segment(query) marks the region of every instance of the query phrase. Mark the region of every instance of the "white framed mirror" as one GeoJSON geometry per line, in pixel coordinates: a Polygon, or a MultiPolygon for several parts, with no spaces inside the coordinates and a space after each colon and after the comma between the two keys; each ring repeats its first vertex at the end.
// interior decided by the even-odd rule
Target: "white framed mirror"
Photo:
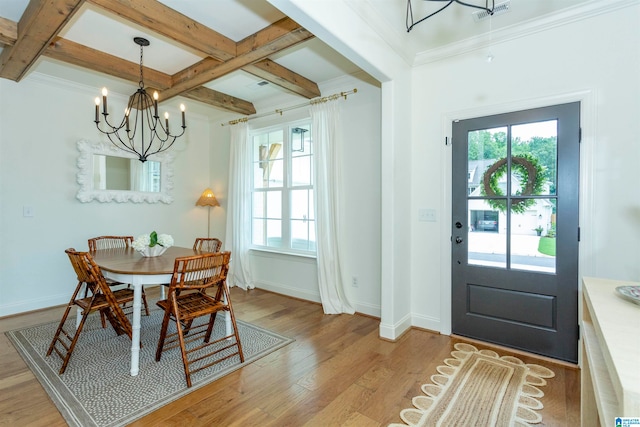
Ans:
{"type": "Polygon", "coordinates": [[[77,181],[80,187],[77,193],[77,199],[84,203],[96,200],[100,202],[170,203],[174,200],[170,193],[173,187],[173,169],[172,164],[174,157],[173,152],[165,152],[153,155],[149,160],[142,164],[135,155],[116,148],[109,142],[93,142],[86,140],[79,140],[76,145],[80,153],[77,162],[78,169],[77,176],[77,181]]]}

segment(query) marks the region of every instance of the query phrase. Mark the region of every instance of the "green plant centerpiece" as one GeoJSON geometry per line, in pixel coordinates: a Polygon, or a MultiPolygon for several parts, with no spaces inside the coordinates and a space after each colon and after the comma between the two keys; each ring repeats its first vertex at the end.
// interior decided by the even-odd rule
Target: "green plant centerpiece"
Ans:
{"type": "Polygon", "coordinates": [[[171,235],[165,234],[158,234],[155,230],[149,234],[139,235],[132,243],[132,247],[146,257],[150,257],[162,255],[169,247],[173,246],[174,241],[171,235]]]}
{"type": "MultiPolygon", "coordinates": [[[[521,183],[521,187],[516,191],[515,196],[523,196],[538,195],[542,193],[546,177],[545,171],[536,158],[528,154],[523,154],[511,157],[511,165],[512,171],[518,178],[521,183]]],[[[486,202],[493,208],[501,212],[506,212],[506,199],[494,199],[493,197],[503,197],[505,195],[499,186],[499,180],[507,172],[507,158],[502,158],[493,163],[485,172],[483,176],[483,185],[481,188],[482,195],[490,197],[486,202]]],[[[521,214],[536,203],[536,199],[523,199],[512,199],[511,207],[512,211],[517,214],[521,214]]]]}

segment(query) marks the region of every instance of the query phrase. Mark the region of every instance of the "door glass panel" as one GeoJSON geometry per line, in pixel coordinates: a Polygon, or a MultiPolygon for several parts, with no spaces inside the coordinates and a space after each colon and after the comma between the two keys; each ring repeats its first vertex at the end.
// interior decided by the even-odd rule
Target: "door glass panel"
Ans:
{"type": "Polygon", "coordinates": [[[512,126],[511,131],[512,176],[511,195],[556,195],[557,175],[557,120],[547,121],[530,123],[512,126]]]}
{"type": "MultiPolygon", "coordinates": [[[[483,189],[483,178],[486,170],[499,159],[505,159],[507,155],[507,127],[499,127],[499,128],[476,130],[468,133],[468,189],[467,194],[473,196],[482,196],[487,195],[483,189]]],[[[507,193],[503,190],[502,194],[496,195],[503,195],[507,193]]]]}
{"type": "Polygon", "coordinates": [[[530,206],[523,212],[516,212],[513,205],[511,212],[511,230],[510,237],[511,245],[510,264],[513,269],[525,270],[552,273],[556,273],[556,250],[555,227],[556,222],[554,199],[520,199],[530,206]]]}
{"type": "Polygon", "coordinates": [[[483,200],[469,200],[470,217],[470,223],[468,237],[468,263],[472,265],[477,265],[506,268],[506,229],[506,218],[504,214],[500,214],[497,210],[493,210],[487,202],[495,202],[498,200],[483,200]]]}

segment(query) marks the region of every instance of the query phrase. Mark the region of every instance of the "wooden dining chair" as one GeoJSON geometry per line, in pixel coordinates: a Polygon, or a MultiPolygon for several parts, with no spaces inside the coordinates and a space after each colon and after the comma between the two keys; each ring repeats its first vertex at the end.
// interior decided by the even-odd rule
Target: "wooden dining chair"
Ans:
{"type": "Polygon", "coordinates": [[[93,312],[98,311],[106,317],[118,335],[127,334],[131,339],[132,333],[131,325],[121,308],[121,304],[133,301],[133,290],[125,288],[113,291],[106,281],[99,268],[95,263],[89,252],[79,252],[71,248],[64,251],[68,256],[77,276],[78,283],[64,313],[46,354],[48,356],[55,352],[64,360],[58,374],[64,374],[88,315],[93,312]],[[74,306],[80,307],[82,317],[74,332],[65,328],[65,323],[70,312],[74,306]],[[82,289],[86,285],[90,294],[84,297],[80,296],[82,289]]]}
{"type": "Polygon", "coordinates": [[[229,268],[230,252],[218,252],[186,257],[176,258],[173,275],[166,299],[157,302],[158,306],[164,310],[164,315],[155,359],[160,362],[163,351],[179,347],[181,352],[187,386],[192,387],[191,374],[212,366],[237,355],[242,363],[244,357],[233,310],[226,282],[226,276],[229,268]],[[233,330],[231,334],[211,339],[213,328],[217,312],[229,312],[233,330]],[[168,334],[169,322],[175,322],[176,332],[168,334]],[[208,321],[199,322],[195,320],[202,317],[208,317],[208,321]]]}
{"type": "MultiPolygon", "coordinates": [[[[107,249],[130,248],[134,239],[133,236],[101,236],[88,239],[89,252],[92,252],[98,250],[107,249]]],[[[147,317],[149,314],[149,310],[144,287],[141,288],[142,301],[147,317]]],[[[130,284],[127,284],[105,278],[110,287],[116,286],[125,285],[130,288],[130,284]]],[[[107,326],[103,315],[102,318],[102,323],[103,327],[107,326]]]]}
{"type": "Polygon", "coordinates": [[[133,236],[98,236],[100,237],[89,238],[88,241],[89,251],[92,251],[104,249],[108,249],[127,248],[131,247],[132,243],[134,239],[133,236]]]}
{"type": "Polygon", "coordinates": [[[222,248],[222,241],[217,238],[196,238],[193,248],[195,250],[203,251],[208,252],[220,252],[222,248]]]}

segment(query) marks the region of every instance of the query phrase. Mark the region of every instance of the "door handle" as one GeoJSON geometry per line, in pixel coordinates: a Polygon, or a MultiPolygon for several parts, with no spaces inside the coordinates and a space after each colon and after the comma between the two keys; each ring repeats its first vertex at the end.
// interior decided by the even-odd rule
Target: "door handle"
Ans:
{"type": "Polygon", "coordinates": [[[464,241],[463,240],[460,236],[456,236],[455,241],[456,244],[460,244],[464,241]]]}

